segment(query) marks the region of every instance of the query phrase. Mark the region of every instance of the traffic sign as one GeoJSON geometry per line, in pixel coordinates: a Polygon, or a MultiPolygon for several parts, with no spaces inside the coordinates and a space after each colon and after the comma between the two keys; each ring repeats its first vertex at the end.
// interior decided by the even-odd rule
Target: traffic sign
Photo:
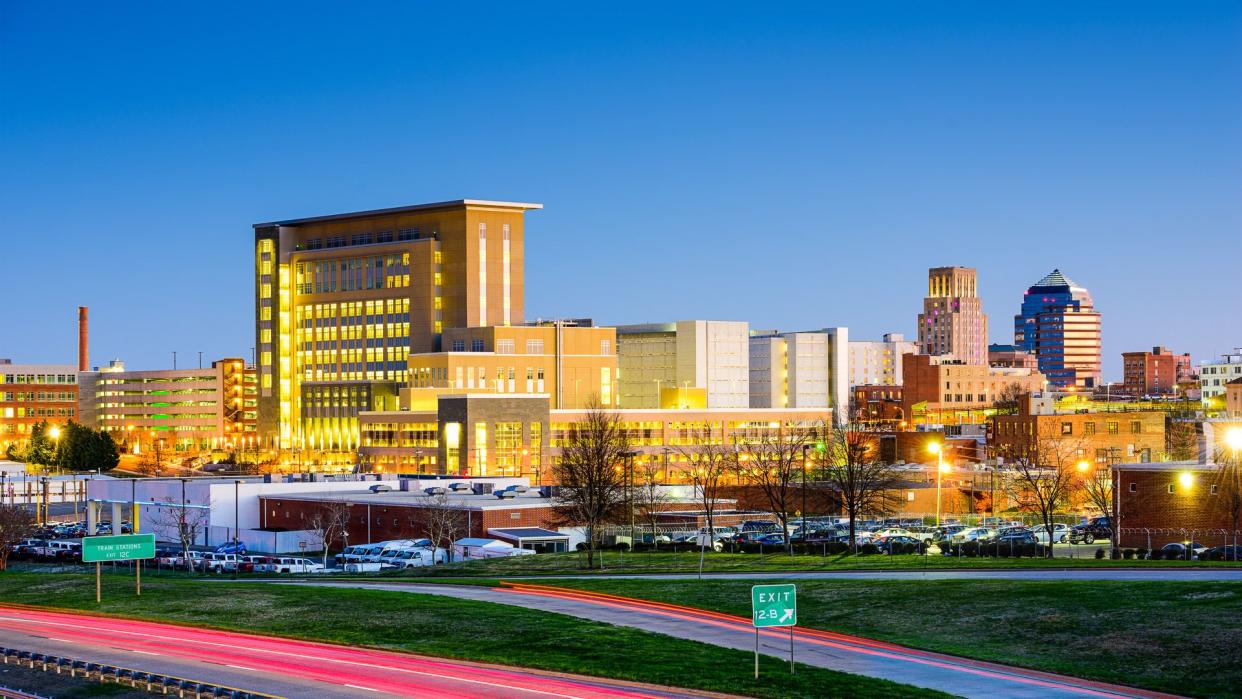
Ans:
{"type": "Polygon", "coordinates": [[[133,534],[131,535],[97,536],[84,537],[82,541],[82,562],[105,562],[150,559],[155,557],[155,534],[133,534]]]}
{"type": "Polygon", "coordinates": [[[772,585],[752,585],[752,623],[755,628],[793,626],[797,624],[796,600],[796,586],[792,584],[776,584],[772,585]]]}

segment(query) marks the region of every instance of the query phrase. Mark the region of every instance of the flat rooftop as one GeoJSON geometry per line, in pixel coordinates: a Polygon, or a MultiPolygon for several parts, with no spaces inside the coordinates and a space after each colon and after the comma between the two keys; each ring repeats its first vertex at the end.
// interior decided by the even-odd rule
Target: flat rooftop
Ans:
{"type": "Polygon", "coordinates": [[[276,226],[293,227],[303,225],[353,219],[373,217],[412,212],[469,207],[490,208],[502,208],[524,210],[538,210],[543,208],[542,204],[534,203],[497,201],[473,199],[462,199],[439,202],[419,204],[388,208],[292,219],[252,224],[255,229],[276,226]]]}
{"type": "MultiPolygon", "coordinates": [[[[387,505],[394,506],[416,506],[429,504],[435,496],[430,496],[421,491],[394,491],[374,493],[368,490],[353,487],[336,491],[308,493],[264,494],[260,498],[305,501],[341,501],[353,504],[387,505]]],[[[556,501],[538,495],[538,490],[532,489],[516,497],[502,499],[490,494],[447,494],[447,502],[450,506],[461,509],[485,510],[494,509],[520,509],[552,506],[556,501]]]]}

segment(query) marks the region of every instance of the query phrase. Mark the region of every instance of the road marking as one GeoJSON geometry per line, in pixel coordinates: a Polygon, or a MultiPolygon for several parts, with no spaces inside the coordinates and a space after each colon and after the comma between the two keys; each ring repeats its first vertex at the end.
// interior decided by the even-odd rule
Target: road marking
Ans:
{"type": "Polygon", "coordinates": [[[226,667],[243,670],[245,671],[258,672],[253,668],[237,665],[229,664],[225,664],[226,667]]]}
{"type": "Polygon", "coordinates": [[[358,685],[345,683],[344,686],[357,689],[373,692],[379,692],[379,689],[372,688],[358,685]]]}
{"type": "Polygon", "coordinates": [[[160,654],[152,652],[134,649],[121,649],[124,650],[130,650],[130,652],[147,655],[154,656],[160,656],[160,654]]]}

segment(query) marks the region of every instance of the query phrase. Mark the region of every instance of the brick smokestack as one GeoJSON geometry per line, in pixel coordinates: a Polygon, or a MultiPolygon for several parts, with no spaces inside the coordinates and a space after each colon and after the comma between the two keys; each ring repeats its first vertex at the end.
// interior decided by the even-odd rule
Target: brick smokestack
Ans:
{"type": "Polygon", "coordinates": [[[78,307],[78,371],[89,371],[88,350],[88,307],[78,307]]]}

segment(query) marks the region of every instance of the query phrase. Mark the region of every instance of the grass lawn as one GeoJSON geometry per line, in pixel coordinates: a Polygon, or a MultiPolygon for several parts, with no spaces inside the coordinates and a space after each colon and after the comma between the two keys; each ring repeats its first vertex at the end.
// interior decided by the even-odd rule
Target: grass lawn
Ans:
{"type": "MultiPolygon", "coordinates": [[[[797,581],[799,623],[804,626],[844,632],[946,653],[1181,694],[1218,697],[1242,695],[1242,583],[1191,582],[961,581],[801,581],[797,581]]],[[[547,583],[668,602],[750,616],[750,580],[727,581],[574,579],[547,583]]]]}
{"type": "MultiPolygon", "coordinates": [[[[1057,558],[1053,559],[931,556],[905,555],[814,555],[714,553],[706,555],[704,570],[710,572],[757,572],[835,570],[1000,568],[1063,568],[1072,567],[1169,568],[1239,566],[1234,562],[1203,562],[1120,560],[1097,560],[1093,558],[1057,558]]],[[[385,574],[397,577],[463,577],[467,576],[496,577],[609,573],[689,573],[698,571],[699,557],[698,552],[640,552],[621,554],[615,551],[604,553],[604,570],[585,570],[585,555],[576,552],[478,560],[385,574]]]]}
{"type": "Polygon", "coordinates": [[[890,697],[945,696],[905,685],[805,666],[793,677],[779,658],[763,657],[763,678],[757,682],[752,677],[753,656],[749,653],[556,614],[544,613],[512,606],[398,592],[193,581],[182,578],[144,578],[142,598],[133,596],[132,577],[104,576],[104,603],[94,604],[93,576],[7,572],[0,574],[0,601],[96,611],[131,617],[396,650],[761,697],[804,697],[845,696],[890,697]]]}

